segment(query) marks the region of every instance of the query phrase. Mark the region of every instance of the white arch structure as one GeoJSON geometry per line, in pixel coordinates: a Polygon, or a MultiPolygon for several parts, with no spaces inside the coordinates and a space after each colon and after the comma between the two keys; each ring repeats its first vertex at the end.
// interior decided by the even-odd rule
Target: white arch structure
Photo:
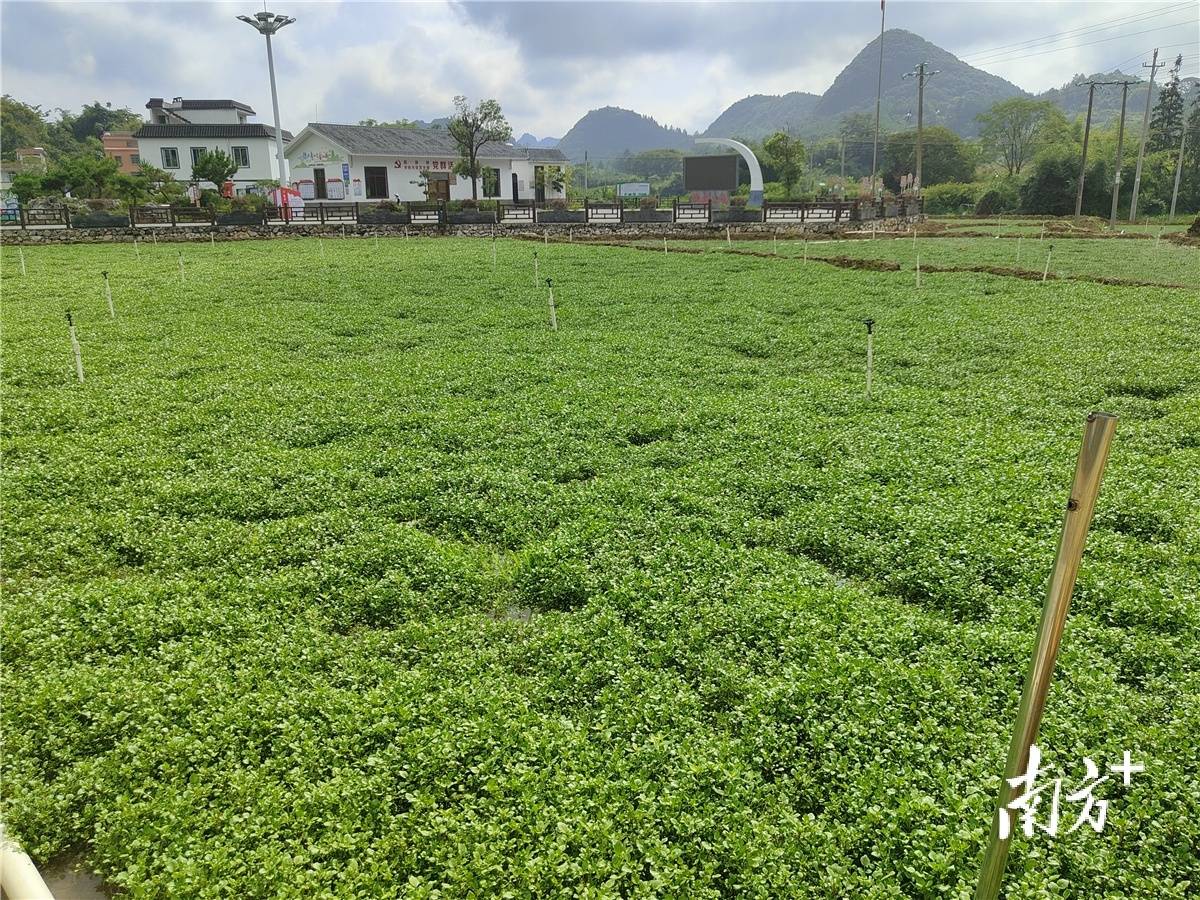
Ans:
{"type": "Polygon", "coordinates": [[[761,206],[763,199],[763,180],[760,166],[753,152],[747,145],[732,139],[714,138],[696,138],[696,143],[714,144],[729,147],[737,151],[747,163],[750,176],[750,185],[749,206],[761,206]]]}

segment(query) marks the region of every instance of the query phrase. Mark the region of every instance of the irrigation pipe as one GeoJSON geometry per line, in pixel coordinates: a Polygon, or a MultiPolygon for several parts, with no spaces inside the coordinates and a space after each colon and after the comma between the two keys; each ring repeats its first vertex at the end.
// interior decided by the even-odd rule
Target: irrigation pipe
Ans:
{"type": "Polygon", "coordinates": [[[0,824],[0,885],[3,889],[5,896],[14,900],[55,900],[31,859],[20,847],[9,839],[0,824]]]}

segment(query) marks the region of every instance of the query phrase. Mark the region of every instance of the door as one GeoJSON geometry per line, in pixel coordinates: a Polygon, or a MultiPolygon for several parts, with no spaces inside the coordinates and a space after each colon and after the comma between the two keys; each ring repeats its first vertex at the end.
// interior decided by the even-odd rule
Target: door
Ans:
{"type": "Polygon", "coordinates": [[[450,197],[450,187],[448,174],[442,173],[431,173],[428,175],[427,188],[427,198],[432,201],[449,201],[450,197]]]}
{"type": "Polygon", "coordinates": [[[314,168],[315,195],[315,199],[323,200],[327,198],[326,176],[324,168],[314,168]]]}
{"type": "Polygon", "coordinates": [[[535,199],[537,203],[544,203],[546,198],[545,183],[545,166],[534,166],[535,195],[535,199]]]}
{"type": "Polygon", "coordinates": [[[389,199],[387,167],[365,166],[364,172],[366,199],[389,199]]]}
{"type": "Polygon", "coordinates": [[[511,176],[512,190],[512,198],[514,202],[519,201],[518,178],[517,173],[513,172],[511,176]]]}

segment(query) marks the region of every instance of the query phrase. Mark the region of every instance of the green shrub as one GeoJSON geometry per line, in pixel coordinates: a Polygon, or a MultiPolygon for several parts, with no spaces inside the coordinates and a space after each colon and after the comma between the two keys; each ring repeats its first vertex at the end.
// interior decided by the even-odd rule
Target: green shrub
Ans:
{"type": "Polygon", "coordinates": [[[976,183],[947,182],[924,189],[925,213],[936,215],[961,215],[973,213],[986,186],[976,183]]]}

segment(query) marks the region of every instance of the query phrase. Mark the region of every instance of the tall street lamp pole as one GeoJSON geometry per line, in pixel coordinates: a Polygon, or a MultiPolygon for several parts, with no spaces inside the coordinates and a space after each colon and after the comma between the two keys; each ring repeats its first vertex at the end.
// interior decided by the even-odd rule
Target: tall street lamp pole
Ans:
{"type": "Polygon", "coordinates": [[[271,37],[283,27],[295,22],[296,18],[264,11],[256,14],[253,18],[246,16],[237,16],[239,20],[249,24],[265,37],[274,118],[278,169],[278,181],[282,188],[286,180],[282,135],[273,60],[271,37]]]}

